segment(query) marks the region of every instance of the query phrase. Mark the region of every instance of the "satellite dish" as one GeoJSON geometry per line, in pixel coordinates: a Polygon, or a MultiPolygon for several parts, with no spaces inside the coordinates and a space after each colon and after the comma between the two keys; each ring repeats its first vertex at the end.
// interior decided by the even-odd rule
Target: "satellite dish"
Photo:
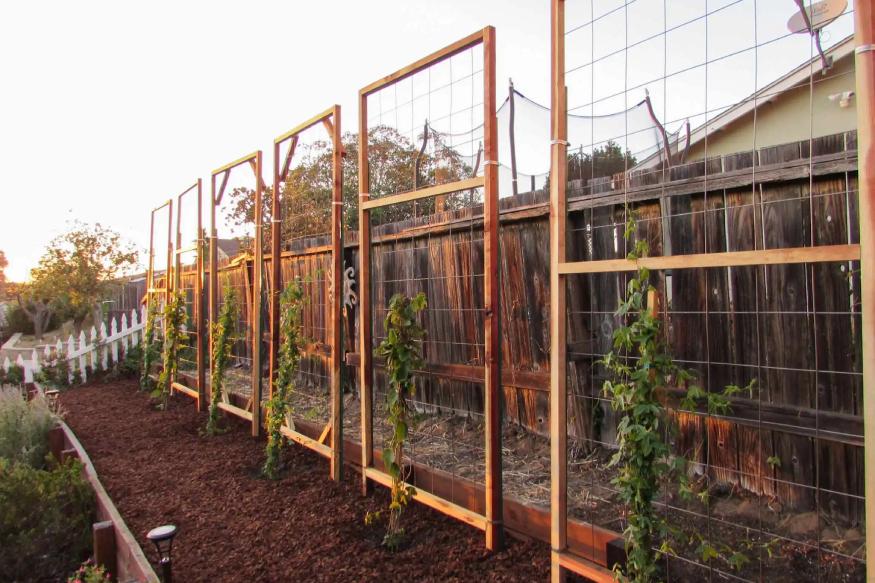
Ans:
{"type": "MultiPolygon", "coordinates": [[[[804,8],[808,16],[811,26],[811,32],[823,28],[843,13],[847,7],[847,0],[822,0],[804,8]]],[[[793,15],[788,21],[787,26],[791,33],[809,32],[804,19],[803,15],[800,11],[793,15]]]]}

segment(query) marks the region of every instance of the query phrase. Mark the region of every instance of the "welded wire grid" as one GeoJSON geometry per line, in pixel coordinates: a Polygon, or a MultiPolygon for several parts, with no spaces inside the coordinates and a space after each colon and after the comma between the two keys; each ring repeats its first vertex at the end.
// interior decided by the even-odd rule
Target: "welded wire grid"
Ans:
{"type": "Polygon", "coordinates": [[[178,287],[174,290],[182,293],[185,309],[185,317],[182,329],[181,344],[178,354],[178,372],[184,377],[178,381],[193,388],[197,382],[197,367],[198,333],[197,318],[204,316],[196,304],[201,300],[196,295],[196,281],[201,276],[198,271],[198,249],[201,244],[201,235],[198,231],[198,221],[201,210],[198,205],[197,192],[192,189],[176,199],[177,235],[174,259],[176,263],[174,267],[178,272],[175,276],[174,286],[178,281],[178,287]]]}
{"type": "MultiPolygon", "coordinates": [[[[255,178],[248,164],[233,168],[222,198],[215,210],[219,253],[218,261],[217,320],[228,290],[233,290],[236,297],[236,314],[232,336],[231,357],[224,378],[224,397],[234,395],[243,401],[231,404],[250,406],[252,394],[252,368],[256,365],[253,358],[253,329],[254,269],[264,269],[254,263],[255,222],[255,178]]],[[[262,347],[263,363],[267,362],[266,353],[262,347]]],[[[217,175],[216,184],[222,183],[222,175],[217,175]]]]}
{"type": "Polygon", "coordinates": [[[197,348],[198,344],[197,321],[198,315],[195,292],[196,278],[200,277],[197,267],[197,251],[187,251],[180,254],[179,261],[180,270],[178,292],[182,293],[185,310],[185,317],[182,330],[181,343],[178,354],[178,372],[191,378],[191,384],[197,383],[197,348]]]}
{"type": "Polygon", "coordinates": [[[166,206],[152,212],[152,239],[149,251],[152,269],[152,276],[151,281],[147,281],[147,300],[153,303],[156,312],[155,323],[155,340],[161,345],[165,336],[163,312],[166,301],[166,294],[169,284],[170,271],[168,267],[168,247],[172,241],[168,221],[172,220],[170,211],[166,206]]]}
{"type": "MultiPolygon", "coordinates": [[[[475,189],[371,209],[372,237],[371,291],[373,304],[373,349],[386,338],[385,322],[391,297],[399,292],[411,298],[424,292],[428,305],[419,318],[428,336],[422,346],[426,372],[417,375],[415,393],[408,398],[413,418],[404,453],[415,463],[448,473],[453,489],[459,479],[484,484],[485,458],[483,382],[477,378],[485,364],[483,288],[484,270],[482,219],[483,188],[475,189]],[[436,365],[452,368],[456,375],[430,371],[436,365]],[[473,381],[458,377],[459,372],[474,376],[473,381]]],[[[370,191],[372,199],[483,175],[486,158],[483,152],[483,46],[477,45],[368,96],[370,191]]],[[[386,419],[387,376],[380,360],[375,360],[373,393],[374,445],[379,448],[386,446],[392,430],[386,419]]],[[[429,474],[420,472],[411,478],[415,486],[433,492],[429,474]]]]}
{"type": "MultiPolygon", "coordinates": [[[[285,254],[281,261],[282,289],[296,281],[302,286],[304,301],[302,316],[302,333],[305,346],[290,397],[293,420],[317,424],[321,429],[331,418],[330,384],[330,357],[329,332],[331,324],[329,298],[331,251],[323,248],[330,243],[333,175],[332,170],[333,144],[321,124],[299,134],[295,154],[281,192],[281,233],[280,246],[285,254]]],[[[273,284],[267,272],[266,287],[273,284]]],[[[269,229],[270,221],[266,220],[265,229],[269,229]]]]}
{"type": "MultiPolygon", "coordinates": [[[[850,244],[858,242],[855,111],[841,104],[843,87],[853,90],[853,54],[846,39],[852,32],[852,7],[822,30],[819,37],[831,65],[824,69],[814,36],[787,32],[786,21],[797,10],[796,3],[755,0],[634,2],[594,0],[566,3],[566,78],[569,114],[590,116],[589,136],[569,130],[568,197],[573,209],[568,218],[568,261],[624,258],[633,245],[623,237],[629,215],[635,222],[633,238],[646,238],[652,256],[850,244]],[[689,119],[692,138],[666,140],[652,129],[676,127],[689,119]],[[653,113],[638,107],[648,97],[653,113]],[[735,126],[727,121],[742,111],[735,126]]],[[[722,392],[727,385],[752,386],[733,397],[726,415],[677,411],[678,387],[666,387],[665,403],[676,427],[665,431],[676,455],[685,457],[695,496],[686,501],[672,485],[663,488],[658,503],[668,524],[678,529],[663,567],[668,581],[864,581],[862,398],[858,261],[825,263],[652,271],[651,282],[660,294],[660,313],[671,353],[710,392],[722,392]]],[[[615,314],[632,273],[608,273],[568,276],[568,517],[621,533],[625,527],[622,504],[611,481],[618,470],[607,462],[616,449],[616,416],[602,390],[607,374],[600,361],[612,348],[613,333],[622,322],[615,314]]]]}

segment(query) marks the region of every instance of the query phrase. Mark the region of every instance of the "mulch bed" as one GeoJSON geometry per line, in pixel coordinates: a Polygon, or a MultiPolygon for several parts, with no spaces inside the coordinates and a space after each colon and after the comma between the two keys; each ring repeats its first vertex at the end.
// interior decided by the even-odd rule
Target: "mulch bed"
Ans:
{"type": "Polygon", "coordinates": [[[230,432],[217,437],[201,437],[198,432],[206,423],[206,414],[198,414],[190,400],[175,396],[167,412],[153,410],[146,394],[138,391],[135,380],[96,384],[67,391],[61,396],[66,418],[95,464],[99,477],[147,555],[154,561],[154,549],[144,536],[150,528],[171,522],[180,528],[173,550],[174,580],[184,582],[207,581],[546,581],[549,575],[549,548],[543,543],[510,539],[506,551],[487,553],[481,532],[414,502],[404,514],[409,544],[395,554],[380,546],[383,525],[365,526],[364,513],[387,507],[388,491],[378,486],[370,497],[361,496],[359,474],[348,467],[340,485],[328,479],[328,461],[300,446],[285,447],[286,476],[275,483],[258,477],[265,442],[250,438],[248,424],[229,420],[230,432]]]}

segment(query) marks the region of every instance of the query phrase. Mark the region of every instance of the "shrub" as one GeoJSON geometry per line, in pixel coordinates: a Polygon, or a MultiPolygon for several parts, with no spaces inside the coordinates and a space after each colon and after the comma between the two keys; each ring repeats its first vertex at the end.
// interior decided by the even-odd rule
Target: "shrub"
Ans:
{"type": "Polygon", "coordinates": [[[21,385],[24,381],[24,371],[22,367],[17,364],[11,364],[8,371],[4,371],[4,369],[0,368],[0,387],[4,384],[13,385],[21,385]]]}
{"type": "Polygon", "coordinates": [[[139,377],[142,369],[143,350],[141,345],[131,347],[126,350],[121,361],[116,364],[116,374],[122,378],[130,379],[139,377]]]}
{"type": "Polygon", "coordinates": [[[26,464],[0,459],[0,580],[22,582],[53,581],[61,580],[78,566],[90,548],[91,526],[94,514],[93,492],[83,475],[81,462],[73,459],[50,470],[34,468],[26,464]]]}
{"type": "Polygon", "coordinates": [[[24,463],[36,468],[43,467],[48,450],[48,433],[55,424],[55,418],[44,398],[36,397],[29,401],[15,388],[0,389],[0,457],[11,461],[24,463]]]}
{"type": "Polygon", "coordinates": [[[267,421],[268,439],[265,452],[266,458],[261,472],[269,479],[276,479],[278,475],[283,438],[281,429],[290,407],[288,401],[290,394],[294,389],[294,379],[298,369],[304,342],[302,331],[303,290],[298,279],[286,286],[281,297],[281,320],[280,324],[281,344],[279,351],[277,376],[275,384],[276,389],[274,394],[267,402],[267,421]]]}
{"type": "Polygon", "coordinates": [[[59,389],[69,386],[70,382],[70,366],[69,361],[65,358],[56,356],[55,358],[42,364],[41,369],[35,376],[35,380],[43,386],[59,389]]]}
{"type": "Polygon", "coordinates": [[[112,581],[110,576],[103,567],[96,565],[91,559],[87,559],[74,574],[67,578],[67,583],[108,583],[112,581]]]}

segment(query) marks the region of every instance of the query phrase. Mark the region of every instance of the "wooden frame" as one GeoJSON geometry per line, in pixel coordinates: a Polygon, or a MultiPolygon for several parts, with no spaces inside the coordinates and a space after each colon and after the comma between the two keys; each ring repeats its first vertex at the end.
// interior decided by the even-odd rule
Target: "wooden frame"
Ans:
{"type": "Polygon", "coordinates": [[[270,392],[272,396],[276,374],[279,345],[280,295],[282,290],[281,247],[281,203],[279,194],[283,183],[288,176],[300,134],[319,124],[325,127],[333,146],[332,159],[333,179],[332,184],[331,239],[331,275],[334,287],[330,299],[328,320],[331,324],[329,342],[331,348],[330,373],[331,414],[329,423],[332,446],[327,446],[320,440],[314,440],[286,426],[281,429],[285,436],[330,459],[330,477],[337,482],[342,478],[342,368],[343,364],[342,321],[343,291],[342,188],[342,162],[343,150],[341,128],[341,109],[339,105],[335,105],[278,137],[274,141],[274,158],[271,239],[271,256],[272,283],[270,294],[270,392]],[[284,142],[290,142],[285,156],[280,156],[284,142]]]}
{"type": "Polygon", "coordinates": [[[182,377],[171,379],[171,390],[176,390],[196,399],[198,410],[203,412],[206,408],[205,389],[206,383],[204,351],[205,347],[204,341],[205,331],[203,292],[204,262],[203,251],[204,240],[202,226],[202,181],[199,177],[197,181],[177,196],[176,240],[173,287],[174,292],[180,290],[182,268],[181,261],[181,255],[192,250],[196,252],[195,282],[193,292],[193,316],[195,320],[193,330],[196,339],[196,376],[194,389],[184,383],[182,377]],[[193,247],[183,247],[182,234],[182,208],[183,198],[193,192],[196,193],[196,203],[197,215],[196,226],[197,231],[193,247]]]}
{"type": "MultiPolygon", "coordinates": [[[[251,324],[252,344],[252,358],[251,383],[252,409],[250,413],[236,407],[226,405],[221,409],[251,421],[251,434],[257,438],[261,433],[261,404],[262,390],[261,367],[261,344],[262,340],[261,319],[262,270],[263,260],[262,237],[262,200],[264,183],[262,177],[262,151],[258,150],[212,171],[211,175],[210,242],[209,330],[212,330],[218,316],[218,255],[216,209],[221,202],[231,171],[238,166],[248,164],[253,171],[256,179],[255,200],[254,269],[253,267],[251,324]],[[222,175],[221,184],[217,190],[217,178],[222,175]]],[[[212,354],[212,335],[209,342],[209,354],[212,354]]]]}
{"type": "Polygon", "coordinates": [[[152,294],[163,293],[165,303],[169,298],[169,294],[171,286],[173,246],[172,234],[173,222],[173,199],[168,199],[167,201],[152,210],[150,216],[150,228],[149,251],[146,285],[146,296],[147,304],[152,298],[152,294]],[[168,209],[167,246],[166,255],[167,263],[164,286],[162,287],[157,287],[154,280],[155,234],[154,230],[156,213],[165,208],[168,209]]]}
{"type": "MultiPolygon", "coordinates": [[[[612,573],[592,560],[577,556],[569,551],[567,531],[567,390],[566,287],[568,275],[635,271],[640,267],[658,270],[863,260],[863,302],[864,362],[875,359],[874,324],[868,306],[875,302],[875,278],[866,267],[873,259],[871,233],[875,226],[875,216],[867,199],[872,197],[872,169],[875,165],[871,136],[872,115],[859,106],[859,117],[860,185],[861,243],[841,245],[650,257],[634,261],[626,259],[566,262],[567,192],[567,90],[565,84],[565,0],[551,0],[551,171],[550,192],[550,402],[551,464],[551,579],[554,583],[565,580],[567,570],[597,581],[614,581],[612,573]]],[[[872,46],[873,13],[871,0],[864,0],[855,6],[858,46],[872,46]]],[[[867,449],[867,509],[875,513],[875,463],[869,463],[875,451],[875,434],[866,430],[867,449]]],[[[860,72],[864,67],[858,51],[858,95],[866,91],[872,104],[872,52],[868,54],[868,81],[861,80],[860,72]]],[[[864,370],[864,391],[871,390],[874,380],[871,366],[864,370]]],[[[875,399],[866,399],[866,419],[875,418],[875,399]]],[[[875,536],[875,521],[869,521],[867,548],[875,536]]],[[[866,564],[870,579],[875,577],[875,561],[866,564]]]]}
{"type": "Polygon", "coordinates": [[[501,397],[499,315],[498,177],[495,78],[495,28],[487,27],[360,89],[359,96],[359,254],[360,259],[359,334],[362,448],[361,453],[363,492],[368,493],[370,481],[386,484],[387,475],[374,467],[372,403],[373,397],[373,363],[372,330],[370,209],[377,207],[484,186],[484,265],[485,351],[484,386],[485,440],[485,515],[479,516],[467,509],[418,489],[414,498],[446,514],[485,530],[487,549],[494,550],[503,547],[502,508],[502,470],[500,444],[501,419],[500,401],[501,397]],[[465,180],[372,200],[369,193],[367,98],[371,94],[464,51],[482,43],[484,53],[484,177],[465,180]]]}

